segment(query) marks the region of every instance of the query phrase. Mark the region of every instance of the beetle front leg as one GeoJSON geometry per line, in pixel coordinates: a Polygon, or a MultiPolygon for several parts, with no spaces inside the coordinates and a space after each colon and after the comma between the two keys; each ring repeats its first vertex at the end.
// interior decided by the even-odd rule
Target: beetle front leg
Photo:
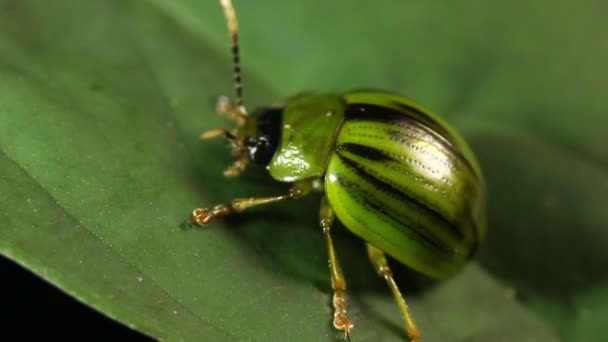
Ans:
{"type": "Polygon", "coordinates": [[[232,154],[235,159],[232,165],[223,172],[226,177],[234,177],[238,175],[245,170],[248,163],[247,157],[242,145],[242,140],[238,139],[236,135],[235,136],[236,132],[232,132],[225,129],[217,128],[219,129],[213,129],[203,132],[200,136],[201,139],[206,140],[211,139],[217,137],[223,137],[227,138],[230,142],[232,149],[232,154]]]}
{"type": "Polygon", "coordinates": [[[216,110],[223,116],[232,121],[239,127],[243,126],[247,119],[247,115],[243,107],[240,107],[232,104],[229,99],[225,96],[220,96],[216,103],[216,110]]]}
{"type": "Polygon", "coordinates": [[[294,183],[294,184],[287,194],[278,196],[257,198],[253,197],[249,198],[240,198],[232,200],[230,204],[220,204],[215,206],[211,209],[204,208],[199,208],[194,210],[191,217],[188,221],[188,224],[192,224],[197,223],[202,226],[208,224],[215,218],[226,216],[233,213],[239,213],[252,207],[278,202],[288,200],[297,199],[310,193],[313,189],[313,181],[309,180],[294,183]]]}
{"type": "Polygon", "coordinates": [[[394,297],[398,304],[401,312],[406,324],[406,332],[409,339],[413,342],[418,342],[421,335],[420,331],[414,321],[407,305],[403,297],[394,280],[391,269],[389,268],[385,253],[367,242],[367,249],[369,258],[376,271],[387,283],[392,292],[394,297]]]}
{"type": "Polygon", "coordinates": [[[332,287],[334,292],[333,297],[334,317],[333,324],[336,329],[344,330],[344,339],[350,340],[350,332],[354,325],[347,316],[346,303],[346,283],[335,252],[330,232],[332,224],[334,220],[334,213],[325,195],[322,200],[320,211],[320,224],[327,244],[328,256],[332,287]]]}

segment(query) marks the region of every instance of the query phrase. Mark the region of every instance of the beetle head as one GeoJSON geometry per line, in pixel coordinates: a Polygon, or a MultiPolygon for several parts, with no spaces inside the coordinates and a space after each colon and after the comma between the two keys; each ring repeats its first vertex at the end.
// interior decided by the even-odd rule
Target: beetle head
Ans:
{"type": "Polygon", "coordinates": [[[232,177],[237,175],[245,169],[248,164],[252,164],[260,166],[267,166],[272,159],[280,144],[282,109],[277,107],[263,108],[256,110],[250,115],[242,114],[239,109],[230,105],[225,98],[220,98],[218,105],[218,111],[224,116],[235,122],[236,126],[233,130],[219,129],[213,129],[203,133],[200,138],[208,139],[220,136],[224,136],[229,140],[232,154],[235,159],[234,163],[224,172],[225,176],[232,177]]]}

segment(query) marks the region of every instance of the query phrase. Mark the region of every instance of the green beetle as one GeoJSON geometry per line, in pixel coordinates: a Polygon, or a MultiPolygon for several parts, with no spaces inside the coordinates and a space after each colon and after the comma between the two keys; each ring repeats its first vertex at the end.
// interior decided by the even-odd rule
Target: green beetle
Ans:
{"type": "Polygon", "coordinates": [[[430,277],[447,278],[458,272],[474,253],[486,230],[485,205],[485,186],[480,168],[471,150],[460,136],[442,119],[428,110],[402,97],[385,92],[371,91],[350,92],[342,94],[324,94],[308,93],[293,97],[280,107],[261,108],[248,116],[243,103],[238,48],[238,24],[231,0],[222,0],[232,41],[237,98],[234,106],[224,96],[218,103],[218,111],[237,124],[235,130],[215,129],[202,134],[205,139],[220,136],[228,138],[232,146],[235,163],[225,171],[225,176],[237,176],[249,163],[266,167],[271,176],[278,181],[293,184],[288,194],[274,197],[234,199],[230,204],[221,204],[209,209],[195,209],[188,223],[205,225],[216,218],[264,204],[299,198],[314,191],[324,192],[320,212],[320,223],[327,243],[331,281],[333,289],[334,326],[345,332],[345,338],[349,338],[353,324],[346,313],[346,285],[333,245],[330,232],[335,216],[347,228],[366,242],[369,257],[378,274],[386,280],[404,317],[408,339],[418,341],[420,333],[393,278],[385,253],[402,263],[430,277]]]}

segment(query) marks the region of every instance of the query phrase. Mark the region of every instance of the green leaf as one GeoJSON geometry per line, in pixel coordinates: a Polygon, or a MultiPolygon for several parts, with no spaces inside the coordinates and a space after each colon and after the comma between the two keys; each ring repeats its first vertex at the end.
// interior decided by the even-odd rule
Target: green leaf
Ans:
{"type": "MultiPolygon", "coordinates": [[[[218,95],[232,93],[229,50],[222,13],[216,1],[185,0],[25,1],[0,0],[0,194],[0,251],[87,304],[137,330],[165,341],[236,340],[336,341],[342,336],[331,327],[331,293],[323,239],[317,225],[318,196],[278,205],[222,220],[203,230],[184,230],[183,223],[193,208],[225,202],[235,197],[278,194],[287,188],[254,171],[232,181],[220,175],[231,159],[222,143],[198,141],[199,132],[227,124],[214,113],[213,102],[218,95]]],[[[386,89],[406,94],[442,114],[462,130],[478,154],[487,178],[490,210],[489,235],[477,259],[454,279],[431,285],[398,267],[400,284],[424,334],[424,341],[597,341],[607,338],[602,325],[608,302],[606,261],[608,178],[605,128],[607,43],[604,5],[593,1],[466,2],[314,1],[295,3],[268,0],[252,2],[236,0],[241,28],[246,103],[251,107],[274,102],[301,90],[386,89]]],[[[343,229],[335,238],[349,284],[349,311],[355,321],[354,340],[403,341],[402,321],[389,292],[367,264],[363,245],[343,229]]]]}

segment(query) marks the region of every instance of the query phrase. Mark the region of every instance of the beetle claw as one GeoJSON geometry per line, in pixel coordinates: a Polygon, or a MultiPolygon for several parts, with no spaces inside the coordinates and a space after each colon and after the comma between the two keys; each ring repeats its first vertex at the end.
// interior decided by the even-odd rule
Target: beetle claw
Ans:
{"type": "Polygon", "coordinates": [[[203,209],[199,208],[194,210],[191,217],[187,222],[191,225],[196,223],[200,225],[207,225],[212,217],[212,215],[210,215],[210,210],[205,208],[206,209],[203,209]]]}
{"type": "Polygon", "coordinates": [[[410,329],[408,327],[407,334],[407,335],[411,342],[419,342],[419,341],[421,334],[417,327],[410,329]]]}
{"type": "Polygon", "coordinates": [[[351,330],[354,326],[350,320],[347,317],[343,316],[333,321],[335,322],[334,323],[334,327],[340,330],[344,330],[344,341],[350,341],[351,339],[351,330]]]}
{"type": "Polygon", "coordinates": [[[344,333],[344,340],[346,341],[350,341],[351,339],[350,327],[346,327],[344,333]]]}

